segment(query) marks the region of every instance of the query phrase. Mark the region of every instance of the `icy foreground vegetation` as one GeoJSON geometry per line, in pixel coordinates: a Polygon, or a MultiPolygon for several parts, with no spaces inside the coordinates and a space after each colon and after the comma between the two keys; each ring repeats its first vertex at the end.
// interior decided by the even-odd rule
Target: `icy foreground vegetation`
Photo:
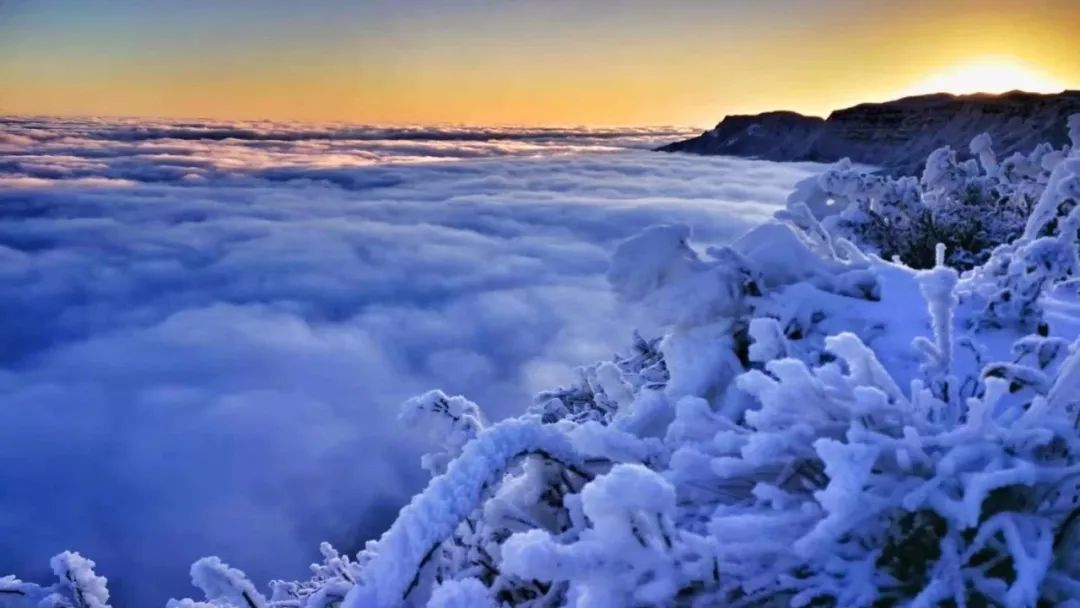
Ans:
{"type": "MultiPolygon", "coordinates": [[[[580,370],[575,384],[543,392],[524,415],[492,424],[471,399],[434,390],[404,403],[401,421],[431,436],[434,447],[421,461],[433,477],[381,537],[354,557],[325,544],[310,579],[255,587],[241,571],[213,556],[194,563],[190,576],[204,599],[170,600],[169,608],[302,608],[562,606],[1080,606],[1080,114],[1069,119],[1072,146],[998,160],[986,137],[971,142],[976,161],[959,162],[948,149],[933,153],[920,180],[864,176],[844,162],[800,184],[775,219],[748,232],[729,246],[699,247],[684,224],[654,226],[617,246],[607,276],[615,292],[665,330],[659,338],[636,337],[632,352],[580,370]]],[[[63,552],[51,564],[58,582],[43,586],[0,578],[0,606],[101,608],[110,604],[106,582],[81,555],[63,552]]]]}
{"type": "Polygon", "coordinates": [[[219,555],[262,586],[273,577],[303,577],[322,539],[351,554],[386,527],[429,477],[417,464],[424,443],[396,420],[399,404],[435,386],[483,404],[490,421],[518,414],[536,391],[570,381],[574,369],[627,348],[636,321],[632,305],[619,303],[604,278],[611,252],[620,241],[659,221],[686,223],[700,238],[727,243],[780,209],[791,187],[823,166],[657,154],[642,149],[674,136],[670,130],[388,129],[332,125],[0,118],[0,495],[0,573],[35,581],[51,576],[49,558],[70,547],[93,559],[108,582],[113,606],[155,607],[190,591],[189,565],[204,555],[219,555]]]}

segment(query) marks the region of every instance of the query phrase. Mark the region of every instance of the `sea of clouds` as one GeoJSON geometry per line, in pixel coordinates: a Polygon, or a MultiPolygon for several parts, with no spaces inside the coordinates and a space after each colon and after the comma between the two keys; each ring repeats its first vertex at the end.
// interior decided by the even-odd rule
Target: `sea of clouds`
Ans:
{"type": "Polygon", "coordinates": [[[120,606],[153,606],[188,590],[187,566],[199,556],[216,554],[263,582],[269,578],[302,576],[323,538],[350,552],[378,533],[426,479],[417,462],[424,442],[403,431],[396,421],[397,404],[412,395],[435,387],[469,396],[495,418],[522,411],[535,391],[567,383],[574,367],[605,357],[626,345],[636,320],[614,300],[603,278],[613,244],[654,223],[689,223],[700,241],[723,242],[769,217],[795,182],[820,167],[654,153],[646,149],[687,134],[673,129],[394,128],[324,125],[0,118],[0,573],[46,580],[48,557],[68,548],[96,559],[120,606]]]}

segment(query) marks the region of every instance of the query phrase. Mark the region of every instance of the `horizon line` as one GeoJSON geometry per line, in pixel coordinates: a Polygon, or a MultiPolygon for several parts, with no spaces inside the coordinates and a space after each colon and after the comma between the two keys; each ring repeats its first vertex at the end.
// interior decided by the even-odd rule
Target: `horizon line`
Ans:
{"type": "MultiPolygon", "coordinates": [[[[496,122],[484,123],[443,121],[423,122],[397,121],[393,120],[368,122],[360,120],[338,119],[314,120],[301,118],[235,117],[231,118],[189,115],[103,114],[63,113],[25,113],[0,110],[0,120],[19,119],[148,120],[168,122],[247,123],[257,122],[283,124],[328,125],[343,125],[363,127],[417,128],[446,127],[468,129],[497,128],[569,130],[594,129],[606,129],[610,130],[634,128],[639,129],[712,129],[707,125],[681,124],[611,123],[518,123],[496,122]]],[[[906,95],[880,100],[868,100],[834,108],[823,114],[802,112],[782,108],[766,109],[753,112],[729,112],[720,117],[721,122],[725,117],[755,115],[783,112],[825,119],[835,112],[869,104],[880,104],[916,98],[941,96],[955,98],[990,97],[1000,97],[1017,93],[1044,96],[1053,96],[1080,92],[1080,88],[1065,88],[1056,92],[1044,92],[1019,89],[997,92],[952,93],[944,91],[906,95]]]]}

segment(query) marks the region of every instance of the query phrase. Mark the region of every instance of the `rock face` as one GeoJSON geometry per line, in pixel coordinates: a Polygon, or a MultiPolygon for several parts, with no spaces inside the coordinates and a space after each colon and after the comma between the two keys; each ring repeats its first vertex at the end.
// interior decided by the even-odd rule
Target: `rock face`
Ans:
{"type": "Polygon", "coordinates": [[[1066,91],[1056,94],[1038,94],[1015,91],[999,95],[979,94],[958,96],[939,94],[910,97],[882,103],[866,103],[835,111],[826,119],[785,112],[727,116],[713,129],[693,138],[662,146],[661,151],[760,158],[766,160],[832,162],[848,156],[853,161],[882,167],[893,173],[917,173],[930,152],[947,144],[966,157],[970,139],[983,132],[991,134],[995,151],[1001,158],[1017,151],[1028,153],[1039,142],[1049,142],[1058,147],[1067,142],[1066,117],[1080,111],[1080,91],[1066,91]]]}

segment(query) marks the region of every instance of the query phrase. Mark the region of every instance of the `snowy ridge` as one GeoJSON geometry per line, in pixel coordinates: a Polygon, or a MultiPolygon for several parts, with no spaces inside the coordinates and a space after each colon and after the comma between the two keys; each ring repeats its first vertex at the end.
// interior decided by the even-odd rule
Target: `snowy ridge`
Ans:
{"type": "Polygon", "coordinates": [[[726,116],[715,128],[696,137],[659,147],[661,151],[738,156],[781,161],[809,161],[832,162],[848,157],[855,162],[883,167],[896,174],[911,174],[918,170],[931,152],[942,146],[962,147],[981,133],[987,133],[998,145],[998,153],[1026,152],[1042,141],[1058,146],[1067,142],[1063,124],[1067,116],[1080,111],[1080,90],[1047,95],[1015,91],[999,95],[979,94],[957,96],[946,94],[916,96],[880,103],[866,103],[835,111],[826,119],[789,112],[771,112],[755,115],[726,116]]]}
{"type": "MultiPolygon", "coordinates": [[[[658,341],[636,337],[632,353],[582,370],[577,385],[544,392],[524,416],[490,425],[475,402],[433,391],[406,403],[402,421],[431,428],[442,443],[422,462],[434,477],[383,536],[351,559],[326,545],[309,581],[273,582],[267,599],[239,571],[212,557],[196,563],[191,574],[207,601],[173,600],[169,608],[323,608],[501,606],[938,606],[1080,606],[1080,246],[1080,114],[1067,122],[1073,146],[1045,147],[1000,161],[988,136],[971,142],[977,161],[959,162],[948,148],[931,152],[921,179],[864,176],[844,161],[798,187],[776,219],[749,232],[729,247],[699,247],[685,225],[655,226],[618,246],[608,276],[616,293],[646,310],[666,332],[658,341]],[[1024,222],[972,226],[998,205],[1023,215],[1024,222]],[[906,229],[917,246],[897,252],[883,234],[906,229]],[[952,247],[933,238],[946,232],[979,234],[952,247]]],[[[0,607],[107,607],[108,591],[89,560],[65,552],[53,563],[60,582],[46,587],[0,578],[0,607]]]]}

